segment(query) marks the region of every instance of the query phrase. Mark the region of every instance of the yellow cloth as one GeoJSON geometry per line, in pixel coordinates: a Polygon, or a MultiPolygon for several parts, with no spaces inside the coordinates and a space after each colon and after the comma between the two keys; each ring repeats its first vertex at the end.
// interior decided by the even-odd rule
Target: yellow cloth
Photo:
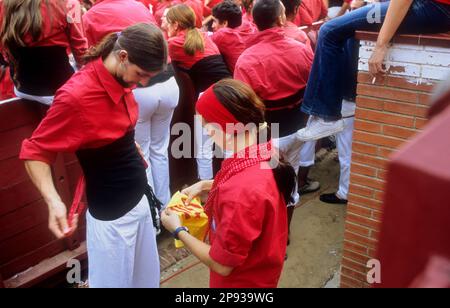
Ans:
{"type": "MultiPolygon", "coordinates": [[[[197,198],[192,200],[188,206],[184,205],[183,200],[187,200],[187,196],[178,192],[172,197],[167,207],[168,208],[178,214],[180,218],[181,224],[189,229],[189,233],[193,236],[202,241],[206,240],[205,239],[208,225],[208,217],[205,212],[200,202],[197,198]]],[[[183,241],[175,240],[175,247],[180,248],[184,247],[183,241]]]]}

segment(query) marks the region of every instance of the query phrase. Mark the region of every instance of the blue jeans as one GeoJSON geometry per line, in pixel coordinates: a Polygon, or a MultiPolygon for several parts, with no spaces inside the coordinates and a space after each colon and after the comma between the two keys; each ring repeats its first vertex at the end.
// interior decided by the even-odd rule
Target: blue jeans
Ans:
{"type": "MultiPolygon", "coordinates": [[[[310,115],[316,116],[329,121],[341,119],[342,98],[353,100],[356,96],[356,81],[358,54],[358,47],[354,38],[356,31],[379,31],[384,20],[390,1],[366,6],[325,23],[320,30],[314,60],[302,106],[302,111],[310,115]],[[380,6],[381,23],[369,23],[367,16],[376,5],[380,6]]],[[[441,4],[432,0],[415,0],[397,32],[399,34],[420,34],[441,33],[450,31],[450,5],[441,4]]]]}

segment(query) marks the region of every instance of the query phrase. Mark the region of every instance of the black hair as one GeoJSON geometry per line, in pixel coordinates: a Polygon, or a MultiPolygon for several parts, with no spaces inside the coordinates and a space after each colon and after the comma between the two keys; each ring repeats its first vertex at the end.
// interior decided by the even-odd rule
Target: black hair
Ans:
{"type": "Polygon", "coordinates": [[[299,7],[300,7],[302,0],[281,0],[284,6],[286,11],[285,12],[286,16],[294,16],[299,7]]]}
{"type": "Polygon", "coordinates": [[[274,27],[281,13],[282,9],[280,0],[259,0],[255,2],[252,12],[254,22],[260,31],[263,31],[274,27]]]}
{"type": "Polygon", "coordinates": [[[216,19],[218,19],[220,23],[228,22],[228,27],[233,29],[241,26],[242,22],[242,12],[239,6],[234,2],[230,0],[226,0],[213,7],[212,14],[216,19]]]}
{"type": "Polygon", "coordinates": [[[167,62],[167,57],[168,51],[167,44],[160,29],[151,24],[139,23],[125,29],[119,33],[112,33],[106,36],[98,45],[91,47],[84,57],[85,61],[89,62],[101,57],[105,59],[111,52],[123,49],[128,52],[129,61],[145,71],[150,72],[156,72],[165,69],[167,62]]]}

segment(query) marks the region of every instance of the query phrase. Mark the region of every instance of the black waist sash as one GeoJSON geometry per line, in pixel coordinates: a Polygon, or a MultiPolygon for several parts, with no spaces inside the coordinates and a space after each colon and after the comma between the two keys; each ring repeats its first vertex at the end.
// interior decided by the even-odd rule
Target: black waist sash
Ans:
{"type": "Polygon", "coordinates": [[[207,89],[212,85],[223,79],[228,78],[232,78],[232,76],[222,56],[223,55],[214,55],[203,58],[193,65],[190,70],[187,71],[193,82],[197,95],[203,92],[207,89]]]}
{"type": "Polygon", "coordinates": [[[302,104],[305,89],[301,89],[300,91],[291,96],[277,100],[265,100],[264,103],[266,107],[266,119],[269,125],[278,124],[279,126],[279,137],[285,137],[290,135],[294,133],[300,129],[304,127],[305,121],[305,114],[301,110],[301,102],[302,104]]]}
{"type": "Polygon", "coordinates": [[[44,96],[53,96],[58,89],[73,75],[74,70],[70,64],[67,53],[66,48],[59,46],[48,46],[44,47],[22,47],[15,49],[11,52],[14,58],[14,63],[11,63],[11,74],[13,78],[15,73],[14,82],[19,91],[29,95],[44,96]]]}
{"type": "Polygon", "coordinates": [[[115,220],[123,216],[135,207],[140,201],[145,194],[149,197],[149,201],[151,208],[156,205],[153,193],[148,185],[145,168],[141,157],[136,147],[134,136],[134,131],[130,131],[121,138],[110,144],[99,148],[78,150],[76,154],[83,170],[86,182],[86,193],[90,214],[98,220],[109,221],[115,220]]]}

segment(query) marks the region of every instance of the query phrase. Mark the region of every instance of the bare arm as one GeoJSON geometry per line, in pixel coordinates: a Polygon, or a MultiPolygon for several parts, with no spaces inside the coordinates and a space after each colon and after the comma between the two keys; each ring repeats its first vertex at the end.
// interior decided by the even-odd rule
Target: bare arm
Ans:
{"type": "MultiPolygon", "coordinates": [[[[34,161],[30,160],[25,162],[26,169],[32,181],[39,191],[44,199],[49,208],[49,228],[57,238],[62,238],[73,232],[73,229],[69,228],[67,220],[67,211],[65,206],[56,190],[54,185],[50,166],[46,163],[39,161],[34,161]]],[[[77,221],[74,221],[73,225],[76,227],[77,221]]]]}
{"type": "MultiPolygon", "coordinates": [[[[228,276],[232,272],[233,268],[225,266],[215,261],[211,258],[209,253],[211,248],[211,246],[199,240],[183,230],[178,234],[179,238],[185,245],[201,262],[207,266],[212,270],[220,275],[224,276],[228,276]]],[[[178,215],[171,210],[167,209],[161,213],[161,220],[164,226],[169,232],[173,233],[181,224],[178,215]]]]}
{"type": "Polygon", "coordinates": [[[396,0],[390,2],[386,17],[381,29],[377,40],[376,47],[369,61],[369,67],[370,73],[374,76],[384,72],[382,65],[387,53],[389,44],[408,12],[414,0],[396,0]]]}

